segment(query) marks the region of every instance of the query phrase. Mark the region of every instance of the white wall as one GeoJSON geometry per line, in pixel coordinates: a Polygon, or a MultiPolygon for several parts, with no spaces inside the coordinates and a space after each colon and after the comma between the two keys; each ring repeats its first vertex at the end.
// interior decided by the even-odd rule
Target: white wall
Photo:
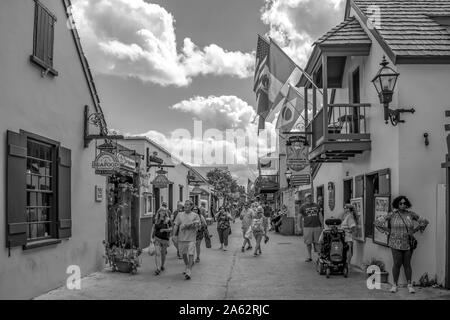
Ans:
{"type": "Polygon", "coordinates": [[[65,13],[62,1],[41,0],[58,17],[55,33],[54,68],[60,73],[58,77],[41,77],[40,69],[28,62],[33,49],[34,1],[24,0],[0,1],[0,36],[2,43],[0,54],[0,132],[1,136],[0,151],[2,159],[0,163],[0,257],[0,299],[30,298],[64,284],[68,276],[65,271],[69,265],[80,265],[83,276],[98,270],[103,266],[103,251],[102,242],[105,233],[106,211],[105,200],[99,204],[94,201],[94,190],[96,184],[105,187],[105,177],[95,176],[91,164],[95,157],[93,143],[88,150],[83,148],[83,122],[84,104],[92,107],[92,101],[70,31],[65,26],[65,13]],[[5,243],[6,222],[5,213],[6,131],[11,130],[17,132],[21,129],[61,142],[62,146],[72,149],[72,237],[56,245],[25,251],[20,247],[12,248],[10,258],[5,243]]]}
{"type": "MultiPolygon", "coordinates": [[[[450,65],[406,65],[390,66],[401,74],[394,95],[391,107],[416,108],[416,114],[403,114],[402,117],[407,123],[401,123],[396,127],[384,123],[383,112],[371,80],[377,72],[384,53],[376,40],[372,37],[372,48],[369,57],[355,57],[348,59],[345,69],[343,89],[337,91],[336,102],[349,103],[347,73],[360,66],[361,103],[372,103],[370,111],[366,116],[371,137],[371,151],[366,152],[340,164],[323,164],[314,182],[315,187],[323,184],[325,188],[330,180],[336,184],[336,206],[332,212],[328,207],[328,195],[325,191],[325,216],[338,216],[342,213],[343,201],[343,179],[387,168],[391,169],[391,193],[393,198],[401,194],[408,196],[413,203],[413,210],[430,221],[430,225],[425,233],[416,235],[420,245],[413,255],[413,280],[417,280],[425,271],[432,277],[443,268],[442,247],[436,245],[435,235],[444,233],[441,227],[437,233],[439,221],[443,222],[444,213],[442,202],[437,207],[438,185],[445,183],[444,170],[439,167],[444,160],[446,151],[444,129],[444,110],[450,109],[448,85],[450,81],[450,65]],[[423,136],[425,132],[429,133],[430,145],[425,148],[423,136]]],[[[389,273],[392,266],[392,257],[389,249],[373,243],[371,239],[366,239],[365,243],[356,243],[353,263],[359,265],[372,257],[380,258],[385,262],[389,273]]],[[[445,242],[445,237],[439,240],[445,242]]],[[[400,281],[404,281],[402,274],[400,281]]]]}

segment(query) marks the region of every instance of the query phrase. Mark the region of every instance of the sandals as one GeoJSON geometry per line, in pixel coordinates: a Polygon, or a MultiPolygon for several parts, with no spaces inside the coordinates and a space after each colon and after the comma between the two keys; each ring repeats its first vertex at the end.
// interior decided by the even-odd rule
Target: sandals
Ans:
{"type": "Polygon", "coordinates": [[[156,276],[160,274],[161,272],[160,268],[159,270],[158,268],[154,273],[156,276]]]}
{"type": "Polygon", "coordinates": [[[254,247],[250,246],[245,250],[252,250],[253,248],[254,247]]]}
{"type": "Polygon", "coordinates": [[[241,249],[241,252],[244,252],[245,250],[245,248],[243,246],[241,249]]]}

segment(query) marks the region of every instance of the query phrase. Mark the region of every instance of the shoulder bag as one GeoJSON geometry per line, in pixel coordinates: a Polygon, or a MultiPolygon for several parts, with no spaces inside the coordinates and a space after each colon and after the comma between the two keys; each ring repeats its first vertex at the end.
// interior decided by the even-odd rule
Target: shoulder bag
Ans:
{"type": "Polygon", "coordinates": [[[410,250],[412,251],[416,249],[418,243],[415,237],[409,232],[408,227],[406,223],[400,213],[398,213],[404,224],[408,233],[408,242],[410,246],[410,250]]]}

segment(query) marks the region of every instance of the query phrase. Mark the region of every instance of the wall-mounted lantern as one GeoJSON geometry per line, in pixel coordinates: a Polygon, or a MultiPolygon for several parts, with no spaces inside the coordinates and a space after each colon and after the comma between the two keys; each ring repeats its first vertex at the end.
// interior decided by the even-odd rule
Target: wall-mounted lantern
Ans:
{"type": "Polygon", "coordinates": [[[285,173],[286,178],[289,186],[290,182],[292,175],[292,173],[288,168],[285,173]]]}
{"type": "Polygon", "coordinates": [[[414,108],[408,109],[390,109],[389,105],[392,100],[393,94],[398,78],[400,74],[394,71],[392,68],[388,67],[389,63],[383,55],[383,61],[379,64],[382,66],[372,81],[378,94],[380,101],[384,107],[384,118],[386,125],[390,119],[392,125],[396,126],[399,123],[404,123],[405,121],[400,119],[400,115],[405,112],[414,113],[415,109],[414,108]]]}

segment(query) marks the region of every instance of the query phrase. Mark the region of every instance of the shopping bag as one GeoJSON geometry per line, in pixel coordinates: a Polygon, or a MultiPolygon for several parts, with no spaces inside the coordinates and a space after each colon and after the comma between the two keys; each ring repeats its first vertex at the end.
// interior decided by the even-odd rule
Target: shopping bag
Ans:
{"type": "Polygon", "coordinates": [[[151,256],[155,255],[156,251],[156,250],[155,246],[153,242],[151,242],[149,246],[143,249],[142,251],[147,253],[151,256]]]}
{"type": "Polygon", "coordinates": [[[253,228],[249,227],[246,232],[245,234],[245,238],[250,240],[252,239],[253,231],[252,233],[252,229],[253,228]]]}

